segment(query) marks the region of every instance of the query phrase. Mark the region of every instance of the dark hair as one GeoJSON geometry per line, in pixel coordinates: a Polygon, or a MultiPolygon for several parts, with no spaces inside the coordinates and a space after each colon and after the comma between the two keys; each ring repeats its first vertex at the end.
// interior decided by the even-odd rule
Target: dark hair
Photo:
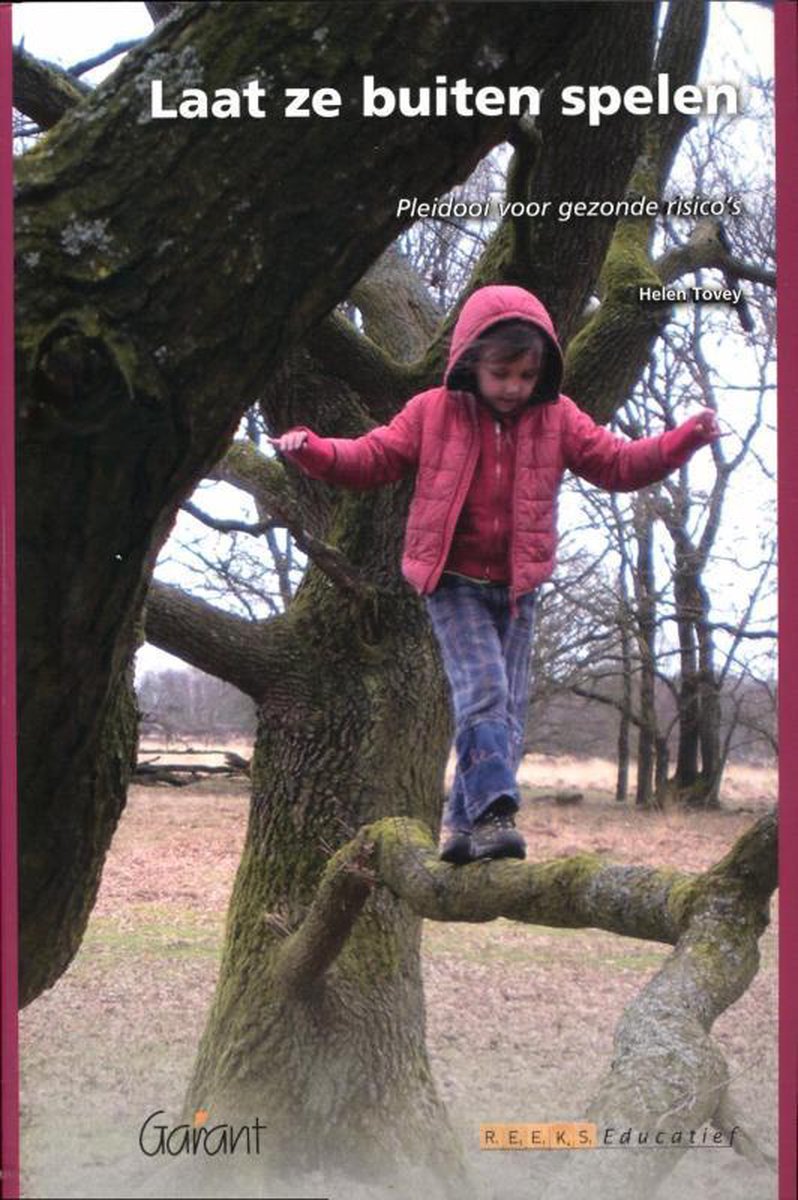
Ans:
{"type": "Polygon", "coordinates": [[[467,346],[457,361],[449,376],[448,387],[476,392],[477,388],[475,366],[488,354],[492,361],[500,363],[511,363],[529,351],[540,349],[545,360],[549,347],[549,340],[543,331],[529,321],[518,319],[512,319],[492,325],[467,346]]]}

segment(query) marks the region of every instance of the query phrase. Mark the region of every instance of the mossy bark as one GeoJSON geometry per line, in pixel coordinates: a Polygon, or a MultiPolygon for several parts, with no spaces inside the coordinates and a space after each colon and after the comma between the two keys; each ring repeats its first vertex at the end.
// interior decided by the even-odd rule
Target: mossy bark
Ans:
{"type": "MultiPolygon", "coordinates": [[[[606,421],[634,387],[671,313],[668,307],[640,303],[640,286],[660,287],[663,282],[651,254],[655,217],[625,217],[616,224],[598,279],[600,307],[569,344],[566,360],[565,385],[598,420],[606,421]]],[[[651,71],[652,84],[658,73],[668,73],[671,87],[695,81],[708,27],[708,6],[695,0],[678,0],[670,5],[651,71]]],[[[677,113],[651,115],[639,128],[642,138],[640,153],[626,184],[625,196],[660,202],[678,145],[688,127],[688,119],[677,113]]]]}
{"type": "Polygon", "coordinates": [[[21,45],[13,49],[13,107],[36,123],[40,129],[46,130],[56,124],[64,114],[83,100],[90,90],[86,84],[54,64],[42,62],[27,53],[21,45]]]}

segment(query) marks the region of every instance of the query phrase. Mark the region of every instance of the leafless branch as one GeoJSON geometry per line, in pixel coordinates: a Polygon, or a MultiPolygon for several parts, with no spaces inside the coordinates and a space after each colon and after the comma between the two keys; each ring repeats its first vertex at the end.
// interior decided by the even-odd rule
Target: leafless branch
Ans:
{"type": "Polygon", "coordinates": [[[225,519],[215,518],[202,510],[191,501],[185,501],[181,506],[182,510],[194,517],[207,527],[221,533],[241,532],[257,537],[275,528],[277,524],[273,519],[252,524],[232,519],[225,519]]]}
{"type": "Polygon", "coordinates": [[[74,77],[78,77],[107,62],[127,52],[142,42],[144,38],[136,38],[117,43],[93,57],[82,61],[68,68],[68,74],[74,77]]]}

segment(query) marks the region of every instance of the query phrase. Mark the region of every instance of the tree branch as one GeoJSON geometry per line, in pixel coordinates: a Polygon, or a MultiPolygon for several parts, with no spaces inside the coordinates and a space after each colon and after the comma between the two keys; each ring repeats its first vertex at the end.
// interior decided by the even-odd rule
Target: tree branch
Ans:
{"type": "MultiPolygon", "coordinates": [[[[640,150],[643,125],[639,117],[619,113],[616,121],[593,127],[565,118],[556,105],[548,105],[533,122],[518,121],[509,135],[516,152],[508,172],[506,200],[524,205],[524,217],[504,221],[491,239],[466,292],[481,284],[497,282],[520,284],[543,298],[565,345],[571,337],[594,287],[613,235],[615,222],[611,217],[586,220],[558,220],[560,204],[584,193],[583,179],[590,178],[590,196],[605,199],[622,197],[627,189],[630,175],[640,150]],[[550,207],[539,215],[526,216],[526,205],[531,205],[533,213],[540,198],[550,200],[550,207]],[[561,269],[564,262],[571,264],[568,272],[561,269]],[[567,141],[568,154],[561,152],[567,141]]],[[[652,5],[604,5],[602,23],[588,39],[575,40],[558,79],[558,89],[568,85],[601,86],[610,75],[620,88],[639,83],[650,71],[656,15],[652,5]]],[[[582,404],[584,394],[575,392],[582,404]]]]}
{"type": "Polygon", "coordinates": [[[572,685],[569,689],[574,695],[600,703],[613,708],[628,719],[630,723],[639,728],[644,724],[628,703],[621,699],[615,699],[580,686],[572,685]]]}
{"type": "MultiPolygon", "coordinates": [[[[652,73],[654,79],[660,74],[667,74],[673,84],[691,83],[697,76],[708,32],[709,13],[706,5],[699,0],[678,0],[670,4],[652,73]]],[[[656,174],[656,191],[661,192],[670,173],[675,155],[683,138],[691,126],[695,124],[694,119],[673,109],[670,113],[652,115],[647,121],[646,150],[653,161],[656,174]]]]}
{"type": "Polygon", "coordinates": [[[144,616],[145,634],[148,642],[178,656],[186,662],[232,684],[257,701],[268,691],[270,682],[280,668],[272,654],[278,644],[281,617],[255,622],[224,611],[173,586],[154,580],[149,589],[144,616]]]}
{"type": "Polygon", "coordinates": [[[299,928],[282,947],[276,969],[281,985],[289,991],[302,992],[313,986],[333,963],[342,949],[377,880],[371,862],[375,846],[368,829],[364,829],[332,857],[322,878],[314,902],[299,928]]]}
{"type": "Polygon", "coordinates": [[[116,57],[126,53],[144,40],[143,38],[136,38],[117,43],[91,58],[79,62],[68,69],[68,74],[74,78],[84,74],[116,57]]]}
{"type": "Polygon", "coordinates": [[[351,297],[363,316],[364,331],[360,333],[341,313],[333,313],[310,332],[304,343],[318,365],[332,377],[346,382],[347,388],[355,392],[372,417],[381,422],[388,422],[410,395],[432,384],[439,377],[442,360],[438,353],[429,354],[443,318],[412,264],[394,247],[389,247],[352,290],[351,297]]]}
{"type": "Polygon", "coordinates": [[[731,253],[720,220],[706,219],[697,223],[686,242],[680,246],[673,247],[661,255],[654,264],[658,274],[664,283],[670,283],[680,276],[705,268],[715,268],[734,279],[742,279],[776,288],[776,272],[738,258],[731,253]]]}
{"type": "Polygon", "coordinates": [[[431,381],[431,374],[424,363],[403,364],[395,361],[364,334],[359,333],[351,323],[339,313],[332,313],[309,333],[304,344],[320,367],[336,377],[345,379],[374,418],[382,423],[389,420],[409,397],[431,381]]]}
{"type": "Polygon", "coordinates": [[[413,362],[425,353],[430,341],[440,325],[443,315],[432,299],[423,281],[408,259],[392,246],[387,249],[362,277],[352,289],[351,298],[361,311],[366,335],[393,359],[403,363],[413,362]]]}
{"type": "Polygon", "coordinates": [[[79,105],[91,91],[88,86],[57,65],[37,59],[21,47],[15,46],[13,50],[13,106],[25,116],[31,119],[42,130],[48,130],[58,123],[65,113],[79,105]]]}
{"type": "MultiPolygon", "coordinates": [[[[727,1118],[725,1103],[730,1075],[723,1054],[708,1034],[716,1018],[743,994],[759,967],[758,940],[768,922],[768,900],[777,883],[775,812],[752,825],[718,864],[695,881],[677,947],[643,991],[627,1006],[616,1030],[612,1065],[588,1111],[589,1118],[606,1127],[662,1131],[667,1136],[715,1122],[723,1129],[727,1118]]],[[[683,1144],[653,1155],[643,1149],[624,1156],[622,1175],[624,1194],[649,1195],[665,1175],[675,1167],[685,1151],[683,1144]]],[[[579,1162],[569,1176],[569,1186],[590,1185],[602,1192],[614,1165],[599,1159],[597,1180],[595,1163],[588,1173],[579,1162]]]]}
{"type": "Polygon", "coordinates": [[[226,533],[235,532],[244,532],[256,538],[278,526],[276,521],[268,520],[254,524],[232,519],[226,520],[212,517],[190,501],[185,501],[181,506],[182,510],[193,516],[205,526],[218,532],[226,533]]]}
{"type": "MultiPolygon", "coordinates": [[[[317,976],[329,967],[335,956],[330,954],[328,932],[318,913],[336,911],[335,889],[342,887],[351,895],[349,873],[364,870],[406,902],[418,916],[438,921],[489,921],[501,917],[526,923],[569,928],[592,927],[675,945],[688,930],[694,914],[714,902],[715,893],[736,885],[740,890],[739,903],[750,894],[760,906],[775,886],[775,817],[770,813],[742,836],[722,861],[700,877],[668,869],[606,864],[597,855],[583,854],[544,863],[481,862],[455,870],[439,860],[430,832],[418,821],[390,817],[365,828],[331,859],[318,895],[301,928],[303,978],[309,977],[310,960],[326,964],[315,971],[317,976]]],[[[349,905],[350,928],[368,895],[363,891],[357,904],[349,905]]],[[[285,947],[286,959],[295,955],[285,947]]],[[[341,940],[337,922],[335,938],[341,940]]]]}
{"type": "Polygon", "coordinates": [[[180,0],[145,0],[145,6],[155,26],[158,25],[170,16],[181,7],[180,0]]]}

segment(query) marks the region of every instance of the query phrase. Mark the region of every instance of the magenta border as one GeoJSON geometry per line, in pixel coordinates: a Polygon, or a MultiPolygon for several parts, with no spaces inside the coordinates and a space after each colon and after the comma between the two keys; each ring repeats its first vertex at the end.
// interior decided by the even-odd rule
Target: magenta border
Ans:
{"type": "MultiPolygon", "coordinates": [[[[793,448],[798,442],[798,240],[798,6],[791,0],[775,0],[778,277],[778,434],[780,581],[779,611],[780,663],[780,852],[779,1113],[779,1200],[797,1200],[796,1126],[798,1122],[798,981],[795,962],[798,943],[798,875],[793,858],[798,839],[798,804],[789,791],[798,781],[798,688],[787,687],[790,666],[798,662],[798,561],[793,548],[798,542],[798,473],[794,472],[793,448]]],[[[17,897],[15,575],[14,548],[13,293],[11,89],[11,5],[0,3],[0,110],[4,114],[0,133],[0,945],[0,1114],[2,1118],[0,1196],[12,1200],[19,1198],[19,1076],[17,1022],[17,897]]]]}
{"type": "Polygon", "coordinates": [[[3,115],[0,138],[0,946],[0,1114],[2,1118],[0,1196],[15,1199],[19,1196],[19,1092],[17,1018],[17,848],[16,799],[16,703],[14,515],[13,298],[12,150],[11,4],[0,4],[0,111],[3,115]]]}
{"type": "Polygon", "coordinates": [[[776,0],[775,13],[778,290],[778,459],[779,497],[779,661],[781,686],[779,697],[780,756],[780,861],[779,1102],[779,1200],[795,1200],[797,1188],[796,1163],[796,1123],[798,1119],[796,1012],[798,996],[795,949],[798,930],[798,876],[795,869],[795,848],[798,843],[798,805],[790,790],[798,781],[798,688],[793,688],[790,671],[798,662],[798,640],[796,596],[798,585],[798,561],[794,549],[798,532],[798,481],[793,454],[798,428],[795,409],[798,402],[798,347],[796,317],[798,310],[798,6],[790,0],[776,0]]]}

